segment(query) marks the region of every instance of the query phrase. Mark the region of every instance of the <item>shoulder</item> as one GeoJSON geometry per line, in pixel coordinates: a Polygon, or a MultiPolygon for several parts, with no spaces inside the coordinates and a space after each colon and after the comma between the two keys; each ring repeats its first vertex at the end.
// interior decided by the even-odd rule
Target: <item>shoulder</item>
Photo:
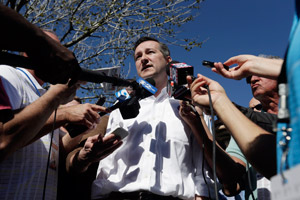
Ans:
{"type": "Polygon", "coordinates": [[[3,76],[8,75],[12,75],[16,73],[17,69],[8,65],[0,65],[0,67],[1,71],[0,69],[0,75],[3,76]]]}
{"type": "Polygon", "coordinates": [[[8,97],[13,110],[21,107],[23,97],[21,96],[24,95],[24,79],[18,70],[12,67],[5,65],[0,65],[0,77],[3,85],[3,89],[4,89],[8,97]]]}
{"type": "Polygon", "coordinates": [[[5,85],[9,82],[10,83],[14,83],[20,81],[21,78],[20,73],[17,69],[7,65],[0,65],[0,76],[3,82],[3,85],[5,85]]]}
{"type": "Polygon", "coordinates": [[[226,152],[232,156],[233,156],[241,160],[245,163],[246,163],[246,159],[244,155],[241,151],[233,137],[231,137],[228,147],[226,148],[226,152]]]}
{"type": "Polygon", "coordinates": [[[0,79],[0,110],[10,110],[12,108],[10,103],[9,98],[5,89],[4,88],[2,83],[2,79],[0,79]]]}

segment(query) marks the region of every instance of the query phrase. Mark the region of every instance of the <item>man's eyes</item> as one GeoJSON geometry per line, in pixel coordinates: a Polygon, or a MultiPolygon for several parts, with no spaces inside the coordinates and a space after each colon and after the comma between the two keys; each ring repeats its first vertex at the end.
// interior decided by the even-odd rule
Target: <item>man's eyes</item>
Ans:
{"type": "MultiPolygon", "coordinates": [[[[150,50],[145,53],[147,54],[152,54],[156,52],[152,50],[151,50],[150,50]]],[[[135,60],[137,60],[143,56],[141,55],[136,55],[135,60]]]]}
{"type": "Polygon", "coordinates": [[[135,57],[135,60],[139,59],[141,56],[139,55],[135,57]]]}

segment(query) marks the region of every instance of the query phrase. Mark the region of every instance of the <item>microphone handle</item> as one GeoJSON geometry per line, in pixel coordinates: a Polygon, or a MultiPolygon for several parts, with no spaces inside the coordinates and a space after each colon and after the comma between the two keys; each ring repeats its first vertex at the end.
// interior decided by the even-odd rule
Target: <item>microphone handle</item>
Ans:
{"type": "Polygon", "coordinates": [[[96,83],[100,83],[104,82],[111,83],[118,86],[129,86],[133,84],[131,82],[121,78],[109,76],[105,75],[103,72],[99,72],[94,70],[84,69],[86,68],[80,68],[82,69],[80,74],[79,76],[79,80],[96,83]]]}
{"type": "MultiPolygon", "coordinates": [[[[100,83],[104,82],[111,83],[118,86],[129,86],[133,84],[129,81],[121,78],[109,76],[106,75],[102,72],[98,72],[98,71],[81,68],[81,72],[79,76],[79,80],[96,83],[100,83]]],[[[0,52],[0,64],[5,64],[10,65],[14,67],[23,67],[29,69],[36,69],[37,64],[31,59],[30,58],[14,54],[5,52],[0,52]]]]}
{"type": "Polygon", "coordinates": [[[10,53],[4,52],[0,52],[0,64],[4,64],[9,65],[13,67],[23,67],[29,69],[35,69],[36,64],[33,61],[27,57],[22,56],[10,53]]]}

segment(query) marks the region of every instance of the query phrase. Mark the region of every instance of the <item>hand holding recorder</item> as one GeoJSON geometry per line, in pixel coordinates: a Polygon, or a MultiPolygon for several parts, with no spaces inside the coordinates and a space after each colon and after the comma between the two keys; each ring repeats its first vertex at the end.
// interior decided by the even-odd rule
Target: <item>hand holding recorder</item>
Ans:
{"type": "Polygon", "coordinates": [[[211,67],[213,72],[215,72],[223,76],[223,77],[238,80],[245,78],[252,75],[262,76],[263,77],[276,79],[279,76],[282,64],[283,64],[283,60],[282,59],[278,59],[266,58],[257,56],[249,55],[239,55],[230,58],[223,64],[219,62],[215,62],[212,66],[211,62],[203,61],[203,65],[211,67]],[[229,66],[233,65],[236,64],[236,66],[226,69],[229,66]]]}

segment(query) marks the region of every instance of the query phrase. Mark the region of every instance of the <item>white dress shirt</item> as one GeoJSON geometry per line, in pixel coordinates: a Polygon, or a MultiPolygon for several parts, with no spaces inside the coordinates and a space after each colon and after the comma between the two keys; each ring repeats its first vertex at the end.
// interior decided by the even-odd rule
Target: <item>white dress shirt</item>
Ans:
{"type": "MultiPolygon", "coordinates": [[[[92,186],[92,198],[95,199],[104,197],[113,191],[126,192],[130,192],[142,190],[150,191],[156,194],[166,196],[170,195],[184,199],[193,199],[196,194],[209,197],[207,186],[204,181],[202,174],[202,164],[203,154],[199,144],[196,141],[191,130],[185,122],[180,118],[178,109],[179,105],[179,101],[168,97],[165,87],[158,97],[151,96],[140,101],[140,108],[138,116],[135,118],[124,120],[118,110],[113,111],[110,116],[107,131],[107,135],[120,126],[125,129],[130,133],[127,137],[123,139],[123,145],[110,155],[104,159],[100,161],[97,173],[97,177],[92,186]]],[[[209,174],[205,164],[204,172],[211,191],[211,196],[213,196],[212,180],[207,175],[209,174]]],[[[208,123],[208,117],[206,119],[208,123]]]]}

